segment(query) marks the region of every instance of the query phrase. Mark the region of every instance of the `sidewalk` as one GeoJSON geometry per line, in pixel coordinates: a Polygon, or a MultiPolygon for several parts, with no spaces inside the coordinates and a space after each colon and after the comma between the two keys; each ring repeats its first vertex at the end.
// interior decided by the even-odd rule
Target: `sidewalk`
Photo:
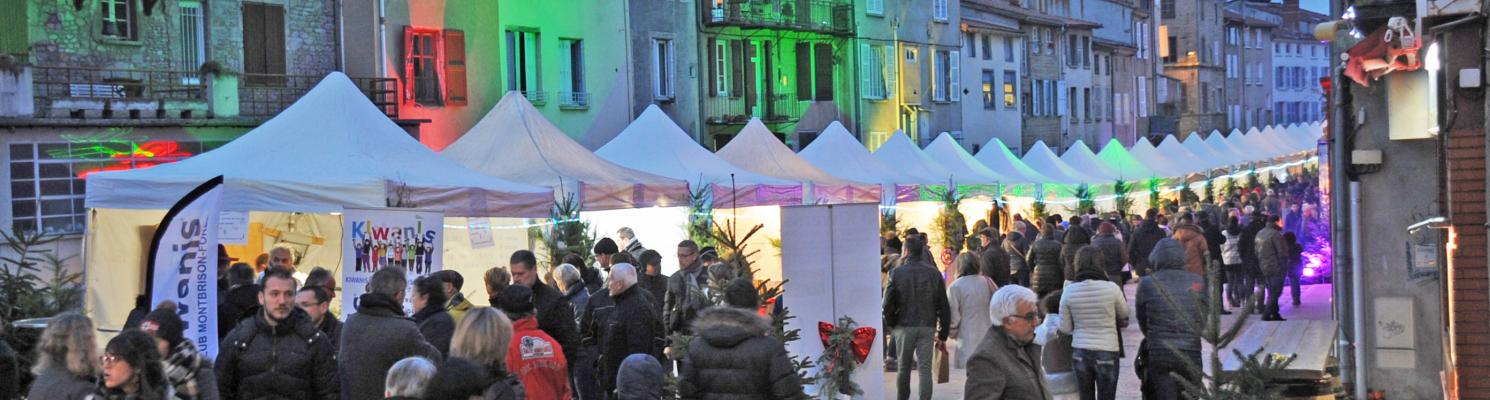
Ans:
{"type": "MultiPolygon", "coordinates": [[[[1332,287],[1330,283],[1302,286],[1303,305],[1296,307],[1291,305],[1292,299],[1291,295],[1286,288],[1284,296],[1280,299],[1281,313],[1285,319],[1331,320],[1332,308],[1332,287]]],[[[1122,399],[1141,399],[1140,382],[1133,370],[1133,360],[1143,336],[1140,332],[1137,323],[1132,323],[1122,331],[1126,356],[1121,361],[1117,398],[1122,399]]],[[[954,369],[951,373],[951,379],[948,383],[935,385],[933,399],[964,399],[965,371],[954,369]]],[[[885,373],[886,399],[895,399],[895,373],[885,373]]],[[[1135,280],[1124,287],[1131,313],[1137,283],[1135,280]]],[[[1228,316],[1223,319],[1222,327],[1228,326],[1235,321],[1234,317],[1228,316]]],[[[1055,396],[1058,399],[1079,399],[1075,394],[1055,396]]],[[[914,375],[911,382],[912,388],[912,396],[915,396],[917,381],[914,375]]],[[[1254,314],[1248,321],[1257,321],[1260,317],[1254,314]]],[[[1209,357],[1211,349],[1207,348],[1204,357],[1209,357]]]]}

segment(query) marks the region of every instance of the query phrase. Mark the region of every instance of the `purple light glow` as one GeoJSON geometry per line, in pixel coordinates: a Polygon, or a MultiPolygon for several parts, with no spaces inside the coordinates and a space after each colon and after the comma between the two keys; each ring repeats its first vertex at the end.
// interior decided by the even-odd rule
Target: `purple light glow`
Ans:
{"type": "Polygon", "coordinates": [[[1313,278],[1316,274],[1316,270],[1313,268],[1305,268],[1303,271],[1303,276],[1309,278],[1313,278]]]}

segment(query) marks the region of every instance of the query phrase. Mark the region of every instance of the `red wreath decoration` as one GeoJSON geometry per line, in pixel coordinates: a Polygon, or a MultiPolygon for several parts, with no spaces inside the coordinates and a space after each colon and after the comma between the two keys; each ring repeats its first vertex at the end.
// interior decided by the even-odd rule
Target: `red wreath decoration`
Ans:
{"type": "MultiPolygon", "coordinates": [[[[871,327],[860,327],[852,331],[852,340],[850,344],[857,363],[861,364],[866,360],[869,353],[877,336],[877,330],[871,327]]],[[[818,325],[821,340],[825,348],[831,347],[830,340],[836,330],[841,329],[830,322],[820,321],[818,325]]]]}

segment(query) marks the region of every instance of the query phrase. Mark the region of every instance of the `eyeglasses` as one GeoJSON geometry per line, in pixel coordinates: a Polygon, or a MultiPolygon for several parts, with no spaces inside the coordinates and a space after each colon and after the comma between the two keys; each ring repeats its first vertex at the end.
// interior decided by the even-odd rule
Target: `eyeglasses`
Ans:
{"type": "Polygon", "coordinates": [[[110,354],[106,354],[99,357],[100,364],[105,367],[108,367],[120,360],[117,356],[110,354]]]}
{"type": "Polygon", "coordinates": [[[1024,320],[1031,323],[1035,323],[1044,318],[1037,312],[1030,312],[1023,315],[1012,315],[1008,317],[1012,318],[1016,318],[1024,320]]]}

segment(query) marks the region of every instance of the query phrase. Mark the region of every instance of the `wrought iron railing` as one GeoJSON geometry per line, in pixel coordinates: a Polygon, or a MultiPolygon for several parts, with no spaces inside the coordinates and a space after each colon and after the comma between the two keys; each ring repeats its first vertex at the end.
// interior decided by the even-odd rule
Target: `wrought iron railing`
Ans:
{"type": "MultiPolygon", "coordinates": [[[[239,115],[247,117],[272,117],[296,101],[324,78],[323,76],[303,75],[244,74],[239,81],[239,115]]],[[[401,88],[396,78],[352,78],[362,92],[369,97],[370,101],[391,118],[397,118],[400,92],[401,88]]]]}
{"type": "Polygon", "coordinates": [[[707,14],[705,20],[708,25],[720,25],[790,29],[830,33],[849,34],[854,33],[854,22],[853,2],[844,0],[710,0],[706,9],[707,14]]]}
{"type": "Polygon", "coordinates": [[[703,102],[706,122],[713,124],[744,124],[754,117],[759,117],[762,121],[767,123],[788,122],[800,119],[802,110],[806,107],[797,98],[796,93],[776,93],[769,96],[763,96],[750,103],[745,97],[720,96],[712,97],[706,97],[703,102]]]}
{"type": "Polygon", "coordinates": [[[395,120],[399,115],[399,99],[400,87],[398,79],[394,78],[352,78],[354,82],[384,114],[395,120]]]}
{"type": "Polygon", "coordinates": [[[33,93],[38,110],[47,110],[57,101],[82,99],[105,100],[205,100],[206,83],[198,72],[186,71],[126,69],[109,69],[74,67],[32,66],[33,93]]]}
{"type": "Polygon", "coordinates": [[[546,93],[542,91],[534,90],[519,91],[530,103],[535,104],[542,104],[546,102],[546,93]]]}
{"type": "Polygon", "coordinates": [[[558,92],[558,101],[561,106],[580,107],[587,106],[589,105],[590,95],[588,92],[558,92]]]}

